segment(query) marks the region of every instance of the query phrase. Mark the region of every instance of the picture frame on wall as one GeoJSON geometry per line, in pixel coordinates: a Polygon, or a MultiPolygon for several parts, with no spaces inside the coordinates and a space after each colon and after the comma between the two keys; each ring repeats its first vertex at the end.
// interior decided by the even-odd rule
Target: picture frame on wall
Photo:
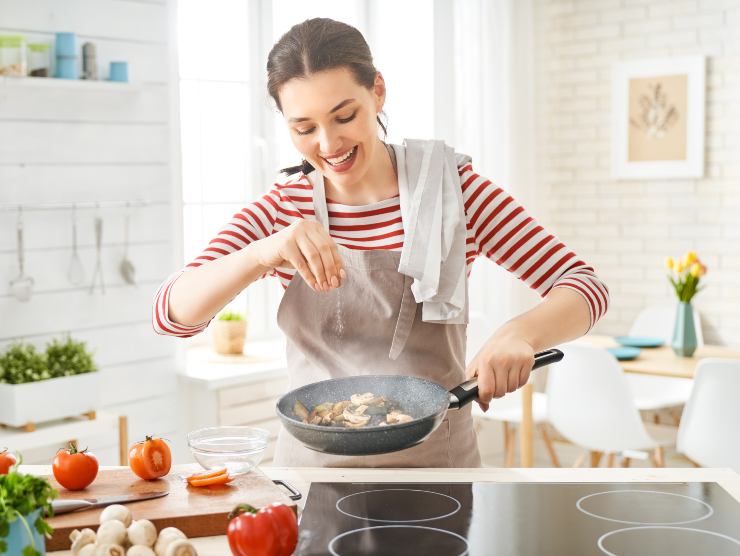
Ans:
{"type": "Polygon", "coordinates": [[[701,178],[704,174],[705,96],[705,56],[688,56],[626,61],[619,62],[614,66],[612,84],[612,174],[614,179],[632,179],[701,178]]]}

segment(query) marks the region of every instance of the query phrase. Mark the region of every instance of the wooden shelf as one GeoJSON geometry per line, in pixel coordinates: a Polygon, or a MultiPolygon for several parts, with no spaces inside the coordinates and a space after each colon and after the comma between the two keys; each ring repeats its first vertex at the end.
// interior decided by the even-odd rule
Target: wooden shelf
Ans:
{"type": "Polygon", "coordinates": [[[39,89],[43,88],[54,89],[68,89],[84,91],[99,91],[132,93],[141,91],[141,85],[136,83],[124,83],[101,80],[93,81],[35,77],[22,77],[2,76],[0,79],[0,89],[31,88],[39,89]]]}

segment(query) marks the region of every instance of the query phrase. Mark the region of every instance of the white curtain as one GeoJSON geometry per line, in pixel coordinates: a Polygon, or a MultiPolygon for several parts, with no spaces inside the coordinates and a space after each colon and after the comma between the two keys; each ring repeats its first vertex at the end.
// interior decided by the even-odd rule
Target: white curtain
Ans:
{"type": "MultiPolygon", "coordinates": [[[[533,58],[534,44],[532,0],[457,0],[452,3],[454,14],[455,145],[458,151],[472,155],[474,169],[508,191],[537,219],[540,214],[537,204],[534,143],[533,58]]],[[[471,277],[471,311],[481,311],[495,327],[535,304],[540,298],[507,272],[488,261],[480,260],[475,263],[471,277]]]]}

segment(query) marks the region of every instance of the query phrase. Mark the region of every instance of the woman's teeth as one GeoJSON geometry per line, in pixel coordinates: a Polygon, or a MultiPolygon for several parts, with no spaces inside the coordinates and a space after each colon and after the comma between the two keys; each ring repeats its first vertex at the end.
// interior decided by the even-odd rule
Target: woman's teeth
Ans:
{"type": "Polygon", "coordinates": [[[324,159],[328,162],[333,165],[338,165],[344,162],[352,156],[357,148],[357,146],[356,146],[346,153],[342,157],[329,159],[324,159]]]}

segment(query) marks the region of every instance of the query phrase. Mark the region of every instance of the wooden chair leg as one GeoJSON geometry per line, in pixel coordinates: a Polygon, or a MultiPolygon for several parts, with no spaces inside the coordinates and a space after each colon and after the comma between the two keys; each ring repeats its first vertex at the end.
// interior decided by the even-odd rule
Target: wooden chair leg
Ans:
{"type": "Polygon", "coordinates": [[[127,417],[124,415],[120,415],[118,420],[119,432],[119,464],[123,466],[128,465],[128,426],[127,417]]]}
{"type": "Polygon", "coordinates": [[[621,467],[626,468],[630,467],[630,465],[631,459],[628,457],[623,457],[621,463],[621,467]]]}
{"type": "Polygon", "coordinates": [[[538,426],[546,448],[550,457],[553,467],[559,468],[561,466],[549,435],[547,431],[547,424],[540,424],[538,426]]]}
{"type": "Polygon", "coordinates": [[[614,467],[615,454],[611,451],[607,456],[607,461],[606,466],[610,468],[614,467]]]}
{"type": "Polygon", "coordinates": [[[604,452],[596,451],[591,451],[589,452],[590,456],[590,467],[598,467],[602,456],[604,452]]]}
{"type": "Polygon", "coordinates": [[[660,417],[658,412],[656,410],[653,414],[653,420],[654,424],[660,424],[660,417]]]}
{"type": "Polygon", "coordinates": [[[585,460],[587,454],[584,450],[578,457],[575,461],[573,465],[574,468],[578,468],[582,465],[585,460]]]}
{"type": "Polygon", "coordinates": [[[515,443],[516,433],[510,425],[505,421],[504,424],[505,459],[504,463],[505,467],[513,467],[515,459],[515,443]]]}
{"type": "Polygon", "coordinates": [[[664,459],[663,448],[659,445],[651,454],[651,460],[654,467],[665,467],[664,459]]]}

